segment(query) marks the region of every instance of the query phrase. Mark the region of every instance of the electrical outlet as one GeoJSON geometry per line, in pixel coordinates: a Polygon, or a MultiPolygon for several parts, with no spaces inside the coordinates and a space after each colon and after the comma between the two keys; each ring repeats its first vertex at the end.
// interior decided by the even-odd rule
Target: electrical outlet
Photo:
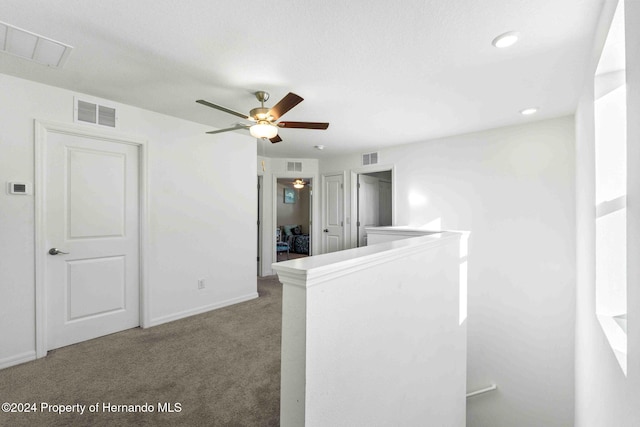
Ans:
{"type": "Polygon", "coordinates": [[[204,289],[205,287],[205,279],[199,279],[198,282],[198,289],[204,289]]]}

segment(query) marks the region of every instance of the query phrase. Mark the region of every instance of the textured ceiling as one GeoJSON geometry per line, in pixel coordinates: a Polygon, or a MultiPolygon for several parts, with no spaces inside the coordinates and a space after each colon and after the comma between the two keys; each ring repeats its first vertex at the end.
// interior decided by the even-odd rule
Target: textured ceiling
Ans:
{"type": "Polygon", "coordinates": [[[285,120],[330,121],[328,131],[281,129],[282,143],[266,146],[267,157],[315,157],[374,150],[387,146],[569,114],[574,111],[588,67],[595,27],[604,0],[411,0],[379,2],[332,0],[263,1],[161,0],[112,0],[105,2],[82,0],[0,0],[1,20],[75,47],[64,69],[53,69],[0,53],[0,72],[140,107],[220,128],[236,123],[238,118],[194,103],[195,99],[204,99],[244,113],[258,105],[252,93],[259,89],[271,92],[269,107],[291,90],[306,99],[285,116],[285,120]],[[521,32],[521,41],[509,49],[495,49],[490,42],[497,35],[510,30],[521,32]],[[518,111],[533,105],[541,109],[535,117],[522,117],[518,111]],[[312,148],[319,143],[327,148],[322,153],[312,148]]]}

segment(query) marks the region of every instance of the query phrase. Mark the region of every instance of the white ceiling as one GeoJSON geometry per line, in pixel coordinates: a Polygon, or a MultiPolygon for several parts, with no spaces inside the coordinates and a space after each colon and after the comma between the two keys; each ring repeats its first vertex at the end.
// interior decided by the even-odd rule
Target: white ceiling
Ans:
{"type": "MultiPolygon", "coordinates": [[[[291,90],[306,99],[283,117],[287,120],[331,122],[328,131],[282,129],[280,144],[265,144],[267,157],[316,157],[375,150],[384,147],[573,113],[588,68],[596,23],[604,0],[414,0],[392,1],[298,0],[294,1],[136,0],[91,1],[87,0],[0,0],[0,20],[75,47],[63,70],[51,68],[0,53],[0,72],[73,90],[210,125],[212,129],[230,127],[239,118],[195,103],[195,99],[204,99],[244,113],[259,105],[252,93],[259,89],[271,92],[269,107],[291,90]],[[493,37],[507,31],[520,31],[521,41],[509,49],[495,49],[491,44],[493,37]],[[533,105],[541,109],[534,117],[522,117],[518,111],[533,105]],[[323,153],[312,148],[319,144],[326,146],[323,153]]],[[[224,138],[223,133],[210,138],[224,138]]]]}

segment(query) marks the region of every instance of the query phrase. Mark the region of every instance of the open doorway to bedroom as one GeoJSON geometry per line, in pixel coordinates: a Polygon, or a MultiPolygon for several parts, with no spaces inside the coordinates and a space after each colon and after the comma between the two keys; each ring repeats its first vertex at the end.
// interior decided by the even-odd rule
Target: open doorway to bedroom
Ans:
{"type": "Polygon", "coordinates": [[[367,245],[366,227],[384,226],[388,226],[392,225],[393,208],[392,195],[392,171],[388,170],[375,172],[357,174],[357,191],[356,195],[357,207],[357,220],[356,225],[357,229],[356,242],[358,247],[367,245]]]}
{"type": "Polygon", "coordinates": [[[312,194],[312,178],[278,178],[276,192],[276,263],[290,259],[306,257],[311,255],[312,194]]]}

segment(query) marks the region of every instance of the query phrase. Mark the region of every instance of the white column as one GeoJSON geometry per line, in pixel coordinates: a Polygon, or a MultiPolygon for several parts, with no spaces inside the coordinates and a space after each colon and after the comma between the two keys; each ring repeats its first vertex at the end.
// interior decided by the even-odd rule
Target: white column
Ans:
{"type": "Polygon", "coordinates": [[[467,298],[460,290],[460,265],[467,260],[459,254],[461,233],[444,232],[436,234],[400,240],[344,251],[274,264],[283,286],[282,374],[281,385],[281,426],[426,425],[464,426],[466,402],[466,322],[461,321],[460,298],[467,298]]]}

